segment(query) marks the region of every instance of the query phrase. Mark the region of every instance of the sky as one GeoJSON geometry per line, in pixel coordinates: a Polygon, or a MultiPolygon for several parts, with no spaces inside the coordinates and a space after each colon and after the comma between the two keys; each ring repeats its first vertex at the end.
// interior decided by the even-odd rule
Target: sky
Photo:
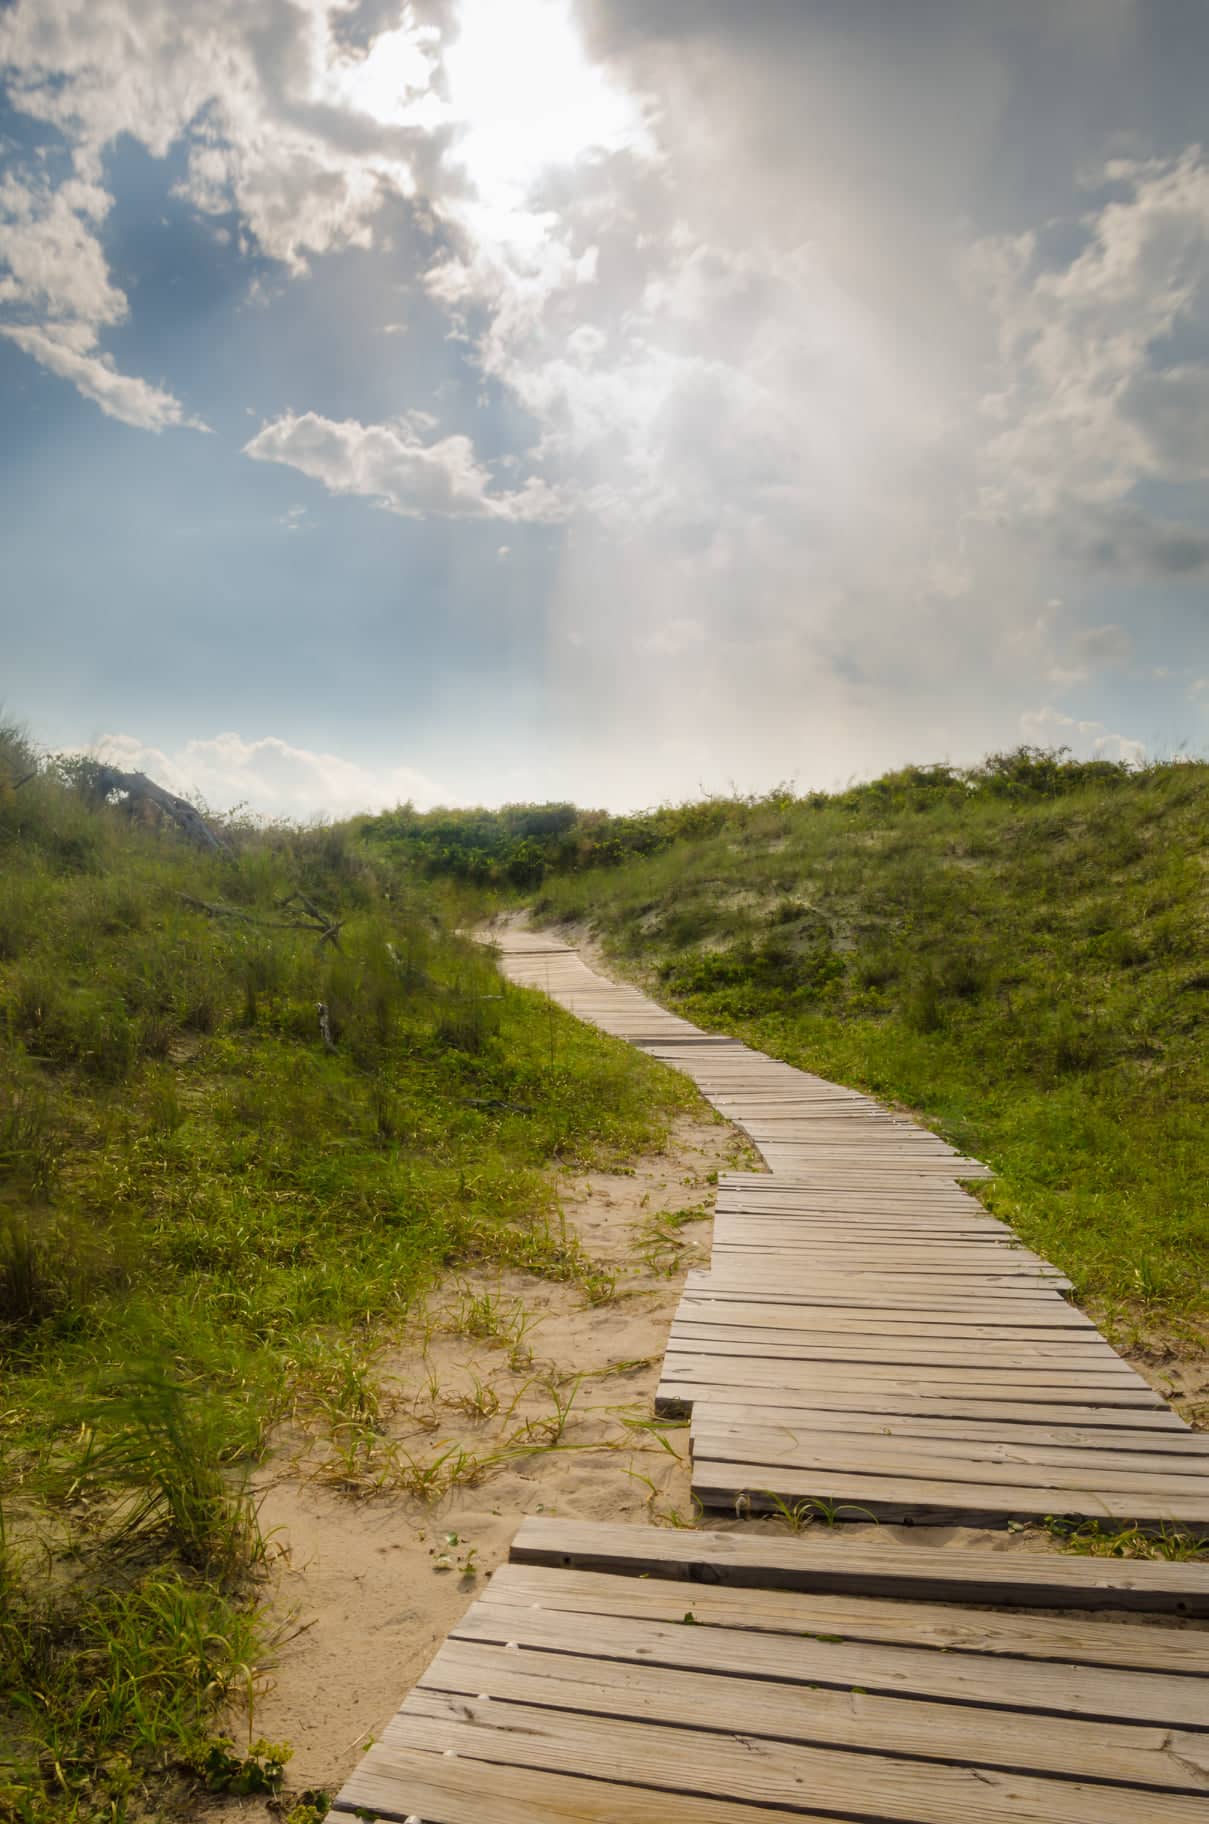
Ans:
{"type": "Polygon", "coordinates": [[[1209,750],[1209,13],[1195,0],[376,0],[0,0],[0,700],[49,749],[91,750],[207,802],[303,819],[392,805],[563,799],[624,810],[715,791],[834,787],[910,762],[967,762],[1025,743],[1130,761],[1209,750]]]}

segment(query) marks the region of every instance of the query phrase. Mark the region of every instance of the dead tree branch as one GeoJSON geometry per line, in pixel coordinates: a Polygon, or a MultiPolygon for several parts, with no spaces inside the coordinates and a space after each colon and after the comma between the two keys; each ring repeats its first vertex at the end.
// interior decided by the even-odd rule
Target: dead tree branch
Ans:
{"type": "Polygon", "coordinates": [[[182,892],[179,896],[184,904],[210,917],[231,919],[265,929],[280,929],[299,930],[318,935],[320,946],[325,942],[331,942],[339,949],[338,936],[344,921],[332,921],[320,924],[308,919],[260,919],[241,909],[213,902],[207,902],[182,892]]]}
{"type": "Polygon", "coordinates": [[[123,792],[132,808],[144,803],[152,804],[176,822],[185,833],[200,846],[223,855],[229,855],[231,851],[226,843],[211,830],[196,808],[186,800],[168,791],[141,773],[126,773],[105,764],[99,764],[94,777],[95,790],[104,799],[116,792],[123,792]]]}
{"type": "Polygon", "coordinates": [[[341,950],[339,935],[344,921],[336,919],[334,915],[323,912],[301,890],[296,890],[278,903],[278,910],[284,910],[294,903],[300,904],[308,916],[308,922],[297,921],[298,927],[315,930],[318,936],[318,946],[321,950],[325,943],[330,943],[337,951],[341,950]]]}

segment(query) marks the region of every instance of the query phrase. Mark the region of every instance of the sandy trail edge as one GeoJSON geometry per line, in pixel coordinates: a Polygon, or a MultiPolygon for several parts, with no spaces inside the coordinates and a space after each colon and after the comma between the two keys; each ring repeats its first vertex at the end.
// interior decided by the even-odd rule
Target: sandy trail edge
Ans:
{"type": "MultiPolygon", "coordinates": [[[[691,1519],[686,1429],[664,1429],[667,1445],[632,1421],[649,1420],[669,1328],[688,1266],[708,1261],[714,1179],[719,1170],[751,1168],[755,1157],[740,1136],[704,1105],[673,1123],[666,1148],[619,1172],[576,1173],[559,1192],[568,1225],[616,1279],[615,1297],[589,1306],[577,1289],[510,1272],[478,1271],[452,1278],[409,1325],[408,1337],[379,1357],[379,1381],[397,1401],[386,1430],[419,1463],[429,1463],[451,1444],[480,1459],[547,1439],[557,1426],[557,1403],[574,1395],[558,1449],[515,1454],[431,1504],[397,1491],[366,1498],[325,1484],[322,1452],[299,1463],[304,1437],[285,1428],[258,1483],[262,1529],[272,1536],[274,1563],[264,1600],[284,1634],[268,1691],[255,1707],[254,1735],[292,1745],[286,1792],[319,1789],[333,1796],[365,1748],[380,1732],[493,1568],[504,1561],[520,1519],[535,1512],[591,1520],[691,1519]],[[652,1233],[653,1217],[697,1209],[703,1217],[652,1233]],[[489,1406],[498,1399],[498,1411],[480,1417],[458,1404],[489,1406]],[[506,1334],[481,1335],[485,1318],[506,1334]]],[[[201,1814],[210,1819],[279,1820],[290,1805],[249,1798],[214,1801],[201,1814]]],[[[243,1721],[231,1729],[241,1749],[247,1738],[243,1721]]]]}

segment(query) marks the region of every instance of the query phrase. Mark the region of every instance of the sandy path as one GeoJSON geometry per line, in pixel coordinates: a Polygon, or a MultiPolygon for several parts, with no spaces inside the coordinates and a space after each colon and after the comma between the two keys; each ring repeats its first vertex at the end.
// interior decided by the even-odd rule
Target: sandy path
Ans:
{"type": "MultiPolygon", "coordinates": [[[[412,1323],[410,1339],[383,1352],[376,1367],[386,1409],[379,1439],[342,1488],[343,1467],[323,1444],[309,1448],[302,1432],[285,1432],[260,1479],[262,1528],[272,1536],[274,1565],[265,1597],[284,1634],[270,1688],[256,1706],[254,1733],[293,1746],[287,1789],[335,1792],[507,1550],[521,1517],[535,1513],[610,1521],[691,1518],[686,1428],[647,1429],[664,1348],[686,1268],[708,1260],[710,1220],[659,1222],[660,1214],[712,1209],[712,1179],[720,1169],[751,1166],[754,1156],[730,1126],[704,1108],[675,1122],[666,1152],[642,1158],[625,1172],[578,1174],[561,1191],[567,1223],[616,1282],[612,1299],[588,1306],[577,1289],[513,1273],[478,1272],[451,1280],[412,1323]],[[366,1496],[364,1485],[391,1456],[396,1463],[412,1459],[422,1475],[447,1450],[446,1471],[459,1451],[487,1466],[430,1502],[396,1490],[366,1496]]],[[[252,1798],[215,1802],[206,1816],[258,1822],[283,1815],[252,1798]]]]}

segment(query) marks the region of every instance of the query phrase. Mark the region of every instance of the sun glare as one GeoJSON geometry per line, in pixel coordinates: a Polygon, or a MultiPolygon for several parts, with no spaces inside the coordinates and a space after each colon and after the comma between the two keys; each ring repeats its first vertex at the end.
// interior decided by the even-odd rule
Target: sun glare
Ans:
{"type": "Polygon", "coordinates": [[[544,169],[571,164],[592,153],[645,144],[647,135],[640,106],[599,67],[590,62],[565,0],[461,0],[458,35],[445,52],[452,120],[463,129],[449,157],[464,168],[481,196],[497,206],[522,202],[544,169]]]}
{"type": "Polygon", "coordinates": [[[364,57],[338,59],[326,70],[326,85],[330,98],[385,125],[437,126],[445,116],[444,108],[429,86],[436,60],[432,46],[436,35],[429,29],[416,26],[409,7],[397,28],[379,34],[364,57]]]}

